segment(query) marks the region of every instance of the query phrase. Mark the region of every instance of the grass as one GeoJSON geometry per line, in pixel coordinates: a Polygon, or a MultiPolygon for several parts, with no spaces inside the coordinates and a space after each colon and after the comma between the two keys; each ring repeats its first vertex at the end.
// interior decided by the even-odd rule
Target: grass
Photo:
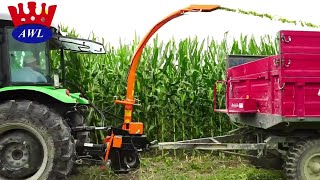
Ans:
{"type": "Polygon", "coordinates": [[[166,179],[170,180],[199,179],[204,180],[208,179],[213,180],[281,180],[285,178],[282,171],[258,169],[252,166],[243,158],[232,156],[215,156],[208,154],[202,154],[200,155],[174,157],[169,155],[165,156],[142,157],[141,168],[138,170],[125,175],[115,175],[114,173],[107,170],[102,170],[98,167],[83,167],[80,174],[69,178],[72,180],[92,180],[115,179],[115,180],[122,179],[140,179],[144,180],[151,179],[166,179]]]}

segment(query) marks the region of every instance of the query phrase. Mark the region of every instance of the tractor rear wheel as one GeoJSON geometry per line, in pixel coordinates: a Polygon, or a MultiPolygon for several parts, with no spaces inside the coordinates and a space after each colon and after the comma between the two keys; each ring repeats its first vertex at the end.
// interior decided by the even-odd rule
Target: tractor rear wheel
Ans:
{"type": "MultiPolygon", "coordinates": [[[[83,115],[78,112],[72,112],[67,115],[67,117],[69,120],[68,122],[70,127],[85,126],[87,125],[85,121],[83,115]]],[[[73,133],[74,138],[81,143],[88,143],[90,142],[89,133],[87,132],[77,132],[73,133]]]]}
{"type": "MultiPolygon", "coordinates": [[[[85,126],[86,126],[86,124],[83,115],[76,111],[74,112],[68,113],[67,116],[68,121],[67,121],[70,127],[85,126]]],[[[87,132],[73,132],[72,135],[77,142],[77,144],[88,143],[90,143],[89,133],[87,132]]],[[[77,149],[76,147],[77,156],[85,156],[84,152],[82,151],[84,150],[83,147],[79,146],[76,145],[77,149]]],[[[80,173],[80,170],[77,168],[81,165],[75,164],[71,172],[71,175],[75,175],[80,173]]]]}
{"type": "Polygon", "coordinates": [[[45,106],[31,101],[10,101],[0,105],[0,179],[28,179],[32,180],[41,179],[66,179],[70,172],[73,166],[73,162],[75,155],[75,145],[68,126],[63,119],[45,106]]]}
{"type": "Polygon", "coordinates": [[[285,165],[285,172],[288,180],[298,180],[302,179],[313,180],[319,179],[320,175],[320,139],[315,139],[313,140],[307,140],[301,141],[297,143],[292,147],[291,147],[287,153],[287,157],[285,165]]]}

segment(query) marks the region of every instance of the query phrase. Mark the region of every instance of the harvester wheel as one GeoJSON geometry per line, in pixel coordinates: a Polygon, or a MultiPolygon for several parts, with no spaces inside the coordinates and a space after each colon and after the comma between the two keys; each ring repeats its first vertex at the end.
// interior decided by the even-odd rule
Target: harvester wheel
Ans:
{"type": "Polygon", "coordinates": [[[122,151],[121,154],[123,164],[126,168],[131,169],[136,169],[140,167],[140,158],[138,153],[134,151],[122,151]]]}
{"type": "Polygon", "coordinates": [[[285,171],[287,178],[287,179],[292,180],[305,180],[303,179],[310,180],[318,180],[320,176],[320,139],[315,139],[313,140],[309,140],[301,141],[292,146],[287,153],[287,157],[285,165],[285,171]]]}
{"type": "Polygon", "coordinates": [[[64,120],[58,115],[45,106],[31,101],[15,101],[11,100],[0,105],[0,179],[28,179],[32,180],[43,179],[66,179],[73,166],[73,162],[75,155],[75,147],[73,137],[71,136],[70,129],[64,120]]]}
{"type": "Polygon", "coordinates": [[[137,151],[133,150],[120,150],[116,149],[112,150],[112,148],[109,155],[111,162],[111,164],[110,164],[113,171],[118,174],[127,173],[129,173],[130,170],[134,170],[139,168],[140,166],[140,159],[139,154],[137,151]]]}

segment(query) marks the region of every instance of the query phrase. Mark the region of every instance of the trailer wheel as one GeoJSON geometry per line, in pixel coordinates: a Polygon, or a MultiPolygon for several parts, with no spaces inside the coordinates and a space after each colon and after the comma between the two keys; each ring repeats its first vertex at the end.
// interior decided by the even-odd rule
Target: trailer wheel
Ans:
{"type": "Polygon", "coordinates": [[[309,140],[301,141],[297,143],[292,147],[291,147],[287,153],[287,157],[285,165],[285,171],[287,178],[288,179],[292,180],[309,179],[307,180],[319,179],[320,175],[320,139],[317,139],[313,140],[309,140]]]}
{"type": "Polygon", "coordinates": [[[75,155],[75,149],[73,139],[70,133],[70,129],[64,120],[58,115],[54,113],[44,105],[40,105],[31,101],[10,101],[0,105],[0,179],[60,179],[66,179],[73,166],[73,162],[75,155]]]}

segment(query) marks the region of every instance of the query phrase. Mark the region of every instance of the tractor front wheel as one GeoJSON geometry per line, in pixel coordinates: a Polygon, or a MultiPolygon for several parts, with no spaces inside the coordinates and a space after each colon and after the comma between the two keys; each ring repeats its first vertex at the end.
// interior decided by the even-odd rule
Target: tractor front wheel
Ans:
{"type": "Polygon", "coordinates": [[[287,157],[285,165],[285,172],[288,180],[298,180],[302,179],[311,180],[318,180],[320,176],[320,139],[315,139],[313,140],[307,140],[301,141],[297,143],[292,147],[291,147],[287,153],[287,157]]]}
{"type": "Polygon", "coordinates": [[[67,179],[68,176],[73,165],[73,159],[75,156],[75,148],[72,135],[71,137],[70,129],[62,118],[48,109],[46,106],[30,101],[10,101],[0,105],[0,179],[28,179],[32,180],[41,179],[67,179]]]}

